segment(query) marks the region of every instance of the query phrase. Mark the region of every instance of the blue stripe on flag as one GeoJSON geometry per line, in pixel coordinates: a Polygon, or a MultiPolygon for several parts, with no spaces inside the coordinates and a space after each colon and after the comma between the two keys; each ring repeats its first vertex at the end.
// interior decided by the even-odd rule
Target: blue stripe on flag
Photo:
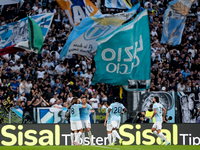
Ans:
{"type": "Polygon", "coordinates": [[[49,111],[49,109],[40,109],[40,119],[44,117],[49,111]]]}

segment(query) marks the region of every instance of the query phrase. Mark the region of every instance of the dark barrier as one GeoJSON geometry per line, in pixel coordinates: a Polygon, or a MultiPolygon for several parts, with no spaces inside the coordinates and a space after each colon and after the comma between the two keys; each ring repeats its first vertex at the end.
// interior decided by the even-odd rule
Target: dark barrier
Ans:
{"type": "MultiPolygon", "coordinates": [[[[70,145],[70,125],[68,124],[28,124],[23,125],[0,125],[1,130],[0,133],[0,146],[27,145],[31,146],[38,145],[70,145]]],[[[172,145],[200,145],[200,135],[199,124],[163,124],[162,132],[166,135],[167,139],[171,142],[172,145]]],[[[160,139],[154,136],[151,132],[152,124],[122,124],[119,130],[120,135],[124,138],[124,145],[155,145],[160,143],[160,139]]],[[[106,129],[102,124],[92,124],[92,128],[93,140],[94,144],[99,145],[107,145],[108,143],[106,129]]],[[[85,137],[85,142],[87,146],[89,143],[89,138],[85,137]]]]}

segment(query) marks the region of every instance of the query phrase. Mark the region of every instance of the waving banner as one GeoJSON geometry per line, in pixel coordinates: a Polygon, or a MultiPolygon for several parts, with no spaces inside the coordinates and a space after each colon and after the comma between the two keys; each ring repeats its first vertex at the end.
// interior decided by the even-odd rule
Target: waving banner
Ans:
{"type": "MultiPolygon", "coordinates": [[[[29,30],[27,17],[22,19],[17,22],[11,23],[0,27],[0,35],[2,40],[0,43],[0,49],[3,48],[13,45],[15,45],[21,42],[29,40],[29,30]]],[[[51,24],[54,14],[52,13],[45,13],[47,14],[43,14],[30,16],[40,27],[42,31],[43,37],[44,40],[48,32],[48,30],[51,24]]],[[[27,49],[29,49],[28,44],[27,45],[27,49]]],[[[18,47],[17,45],[16,47],[18,47]]]]}
{"type": "Polygon", "coordinates": [[[0,5],[8,5],[20,3],[21,0],[1,0],[0,3],[0,5]]]}
{"type": "Polygon", "coordinates": [[[74,54],[78,54],[87,56],[91,56],[92,53],[97,50],[97,44],[96,39],[97,39],[110,33],[116,29],[120,26],[127,20],[131,18],[136,12],[140,5],[140,3],[139,3],[135,5],[135,6],[125,13],[120,13],[112,15],[110,14],[99,15],[86,18],[81,22],[79,26],[76,26],[70,34],[66,43],[62,50],[60,55],[61,59],[65,56],[67,55],[74,54]]]}
{"type": "Polygon", "coordinates": [[[189,0],[191,1],[185,0],[175,0],[170,2],[168,8],[165,12],[164,17],[163,34],[162,33],[161,43],[162,43],[175,46],[175,45],[179,45],[181,43],[182,35],[185,25],[186,18],[190,10],[192,4],[194,0],[189,0]]]}
{"type": "Polygon", "coordinates": [[[132,4],[130,0],[105,0],[105,7],[110,8],[125,9],[130,9],[132,6],[132,4]]]}
{"type": "Polygon", "coordinates": [[[100,15],[101,13],[95,5],[89,0],[56,0],[56,1],[59,5],[65,12],[69,19],[70,23],[72,26],[76,26],[80,24],[80,23],[84,18],[89,17],[95,15],[100,15]]]}
{"type": "Polygon", "coordinates": [[[149,80],[150,78],[151,57],[150,40],[148,18],[147,9],[136,16],[136,18],[128,23],[120,27],[111,33],[97,40],[98,48],[96,54],[94,58],[96,63],[96,70],[92,84],[101,83],[106,83],[114,85],[128,85],[128,80],[149,80]]]}

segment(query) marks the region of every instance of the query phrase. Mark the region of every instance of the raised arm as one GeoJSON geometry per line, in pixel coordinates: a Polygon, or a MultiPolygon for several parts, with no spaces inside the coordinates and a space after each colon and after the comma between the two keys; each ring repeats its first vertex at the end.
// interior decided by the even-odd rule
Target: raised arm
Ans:
{"type": "Polygon", "coordinates": [[[41,97],[42,101],[48,106],[49,106],[49,103],[45,101],[43,97],[41,97]]]}

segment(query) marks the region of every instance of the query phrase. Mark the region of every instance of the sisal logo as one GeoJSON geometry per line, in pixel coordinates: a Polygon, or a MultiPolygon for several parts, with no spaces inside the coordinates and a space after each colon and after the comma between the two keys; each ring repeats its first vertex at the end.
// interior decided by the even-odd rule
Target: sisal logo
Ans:
{"type": "Polygon", "coordinates": [[[30,129],[24,131],[24,125],[17,125],[19,126],[11,125],[6,125],[1,128],[1,145],[6,146],[20,145],[19,146],[25,145],[30,146],[39,145],[43,146],[50,145],[60,145],[60,127],[59,125],[55,125],[54,131],[47,129],[40,130],[30,129]]]}
{"type": "MultiPolygon", "coordinates": [[[[23,146],[21,145],[29,146],[42,145],[40,146],[53,145],[71,145],[70,130],[70,125],[66,124],[54,125],[55,124],[32,125],[7,125],[1,126],[0,137],[0,146],[15,146],[13,145],[23,146]]],[[[151,129],[152,124],[122,124],[119,130],[120,135],[124,138],[124,145],[155,145],[160,144],[160,139],[152,134],[151,129]]],[[[165,124],[162,126],[166,126],[162,130],[166,137],[172,145],[200,145],[200,134],[198,130],[197,131],[198,125],[190,124],[165,124]]],[[[108,140],[107,136],[106,129],[102,124],[92,124],[93,141],[94,145],[108,145],[108,140]]],[[[85,139],[86,146],[90,144],[88,136],[85,139]]]]}
{"type": "MultiPolygon", "coordinates": [[[[121,135],[121,136],[125,137],[124,145],[150,145],[161,144],[161,141],[159,137],[155,137],[152,132],[150,128],[148,129],[144,129],[140,124],[134,125],[136,126],[129,124],[125,124],[121,126],[120,127],[119,132],[121,135]]],[[[165,136],[171,144],[172,145],[186,145],[187,142],[187,145],[200,145],[200,137],[196,136],[192,136],[192,134],[185,133],[179,132],[179,129],[177,124],[173,124],[171,130],[165,129],[160,130],[165,134],[165,136]]],[[[185,132],[185,129],[182,129],[182,131],[184,130],[185,132]]]]}

